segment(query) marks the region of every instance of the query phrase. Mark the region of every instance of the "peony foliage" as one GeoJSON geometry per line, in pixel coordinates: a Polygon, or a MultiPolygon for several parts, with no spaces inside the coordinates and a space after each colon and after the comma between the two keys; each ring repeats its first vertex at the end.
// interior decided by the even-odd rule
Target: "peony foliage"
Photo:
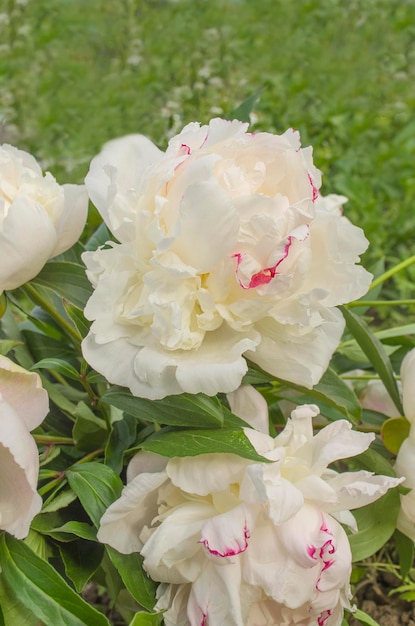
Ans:
{"type": "Polygon", "coordinates": [[[0,623],[10,626],[68,625],[263,626],[345,626],[354,615],[363,625],[376,623],[355,605],[354,585],[375,553],[386,554],[404,579],[410,573],[415,541],[413,380],[415,375],[414,325],[380,331],[372,319],[383,282],[400,267],[374,277],[359,262],[368,244],[362,230],[347,219],[347,197],[321,194],[321,172],[314,166],[312,148],[301,146],[299,133],[290,129],[280,135],[250,131],[247,121],[214,119],[207,124],[189,123],[162,150],[141,134],[110,140],[92,160],[84,185],[60,185],[26,152],[6,144],[0,147],[0,623]],[[96,229],[87,218],[88,197],[103,219],[96,229]],[[109,596],[109,604],[88,597],[87,589],[109,596]]]}

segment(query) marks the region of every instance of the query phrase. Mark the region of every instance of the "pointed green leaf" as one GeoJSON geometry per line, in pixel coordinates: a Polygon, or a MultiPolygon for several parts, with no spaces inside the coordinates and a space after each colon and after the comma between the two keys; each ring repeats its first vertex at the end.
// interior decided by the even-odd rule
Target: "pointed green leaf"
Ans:
{"type": "Polygon", "coordinates": [[[66,575],[73,583],[77,592],[80,593],[88,581],[89,581],[100,565],[104,551],[104,546],[96,542],[79,539],[68,544],[59,544],[59,550],[64,566],[66,575]]]}
{"type": "Polygon", "coordinates": [[[195,456],[200,454],[213,453],[228,453],[237,455],[258,462],[270,462],[257,453],[242,430],[236,430],[229,428],[222,429],[168,431],[170,430],[159,431],[140,444],[141,448],[148,450],[167,457],[176,457],[195,456]]]}
{"type": "Polygon", "coordinates": [[[147,421],[165,425],[186,426],[207,428],[220,426],[224,419],[224,407],[216,397],[210,397],[203,394],[184,394],[167,397],[161,400],[151,400],[135,397],[125,389],[114,387],[101,398],[102,401],[112,405],[142,421],[147,421]]]}
{"type": "Polygon", "coordinates": [[[351,614],[353,618],[359,622],[363,626],[379,626],[381,625],[377,622],[370,616],[361,610],[356,608],[351,614]]]}
{"type": "Polygon", "coordinates": [[[87,301],[92,293],[92,287],[86,275],[84,267],[73,262],[55,261],[51,261],[46,264],[42,270],[30,283],[51,289],[55,294],[83,310],[87,301]]]}
{"type": "Polygon", "coordinates": [[[126,587],[133,597],[140,605],[149,610],[154,607],[156,600],[155,596],[157,584],[149,578],[142,566],[143,558],[137,553],[127,554],[121,554],[109,546],[105,546],[110,559],[118,573],[119,573],[126,587]]]}
{"type": "Polygon", "coordinates": [[[64,376],[79,381],[80,376],[77,370],[70,364],[66,361],[62,359],[56,358],[46,358],[39,361],[32,366],[31,370],[38,369],[46,369],[56,371],[64,376]]]}
{"type": "Polygon", "coordinates": [[[87,320],[80,309],[70,304],[64,300],[63,303],[64,309],[78,331],[81,337],[84,338],[88,334],[91,322],[87,320]]]}
{"type": "Polygon", "coordinates": [[[403,416],[403,409],[399,392],[390,360],[381,342],[370,330],[365,322],[345,306],[341,306],[340,309],[345,319],[348,330],[353,336],[371,363],[384,384],[387,390],[398,410],[403,416]]]}
{"type": "Polygon", "coordinates": [[[5,339],[1,339],[0,342],[0,355],[6,356],[9,352],[15,348],[15,347],[23,345],[23,342],[19,341],[5,339]]]}
{"type": "Polygon", "coordinates": [[[234,109],[227,115],[226,115],[225,119],[231,120],[235,119],[244,122],[250,122],[250,114],[254,108],[257,103],[264,88],[262,87],[242,102],[238,107],[234,109]]]}
{"type": "MultiPolygon", "coordinates": [[[[68,480],[72,488],[77,494],[82,505],[97,528],[99,527],[100,519],[111,503],[115,501],[121,495],[122,485],[120,478],[110,467],[97,463],[87,463],[74,467],[67,471],[68,480]]],[[[106,545],[106,550],[109,557],[128,590],[139,603],[146,608],[151,609],[155,603],[155,584],[148,577],[142,568],[142,557],[137,554],[123,555],[106,545]]]]}
{"type": "Polygon", "coordinates": [[[119,498],[123,486],[120,478],[111,468],[101,463],[91,462],[72,466],[66,473],[69,484],[78,497],[82,505],[96,527],[98,528],[101,517],[111,503],[119,498]]]}
{"type": "Polygon", "coordinates": [[[111,626],[106,617],[84,601],[61,577],[51,565],[34,554],[31,549],[22,542],[15,539],[9,535],[4,534],[0,539],[0,564],[7,585],[12,591],[17,600],[32,611],[37,618],[46,624],[64,624],[70,626],[111,626]]]}
{"type": "Polygon", "coordinates": [[[108,433],[105,421],[94,414],[90,408],[83,402],[79,402],[73,415],[76,419],[73,431],[73,437],[79,450],[86,451],[92,451],[105,445],[107,439],[108,433]]]}
{"type": "Polygon", "coordinates": [[[123,418],[112,423],[110,435],[107,442],[105,450],[105,461],[115,472],[120,473],[123,466],[124,451],[132,445],[136,441],[137,420],[132,416],[126,413],[123,418]]]}

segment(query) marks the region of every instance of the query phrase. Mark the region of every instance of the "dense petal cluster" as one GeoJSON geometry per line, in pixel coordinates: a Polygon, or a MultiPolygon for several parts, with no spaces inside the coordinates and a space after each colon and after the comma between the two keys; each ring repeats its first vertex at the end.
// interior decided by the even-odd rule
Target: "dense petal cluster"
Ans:
{"type": "Polygon", "coordinates": [[[141,135],[128,136],[108,143],[92,162],[85,182],[90,196],[118,242],[84,255],[89,277],[95,288],[84,313],[94,323],[82,346],[86,360],[111,382],[129,387],[135,395],[154,399],[183,392],[213,394],[237,389],[247,368],[246,357],[274,375],[309,387],[319,381],[340,338],[345,323],[336,306],[364,295],[370,283],[370,275],[356,263],[368,244],[362,232],[341,215],[340,205],[344,198],[317,199],[321,175],[312,162],[312,148],[301,148],[299,134],[291,129],[280,136],[264,133],[247,133],[247,123],[214,119],[206,127],[192,122],[172,139],[165,153],[141,135]]]}
{"type": "Polygon", "coordinates": [[[0,148],[0,247],[1,253],[0,276],[0,293],[5,290],[15,289],[38,274],[47,260],[65,251],[77,241],[84,227],[87,215],[88,198],[84,186],[78,185],[59,185],[50,173],[43,174],[38,162],[29,153],[4,143],[0,148]]]}
{"type": "Polygon", "coordinates": [[[374,475],[364,471],[337,473],[328,467],[333,461],[362,453],[369,445],[374,436],[351,431],[349,422],[339,421],[328,425],[313,437],[312,418],[319,412],[316,406],[304,406],[295,410],[281,434],[275,438],[250,428],[244,432],[258,453],[264,457],[264,462],[255,462],[230,454],[212,454],[169,459],[144,451],[137,453],[128,467],[127,484],[118,500],[111,505],[101,520],[98,538],[123,553],[140,552],[144,558],[144,566],[152,579],[159,582],[157,610],[165,610],[164,619],[168,626],[340,626],[344,608],[349,606],[349,581],[351,569],[351,553],[346,533],[339,522],[355,527],[355,520],[350,510],[375,500],[398,483],[398,479],[374,475]]]}
{"type": "Polygon", "coordinates": [[[30,432],[39,425],[47,415],[49,408],[48,396],[42,386],[38,374],[27,371],[14,363],[4,356],[0,356],[0,519],[0,528],[7,531],[20,539],[28,534],[30,524],[33,518],[41,510],[42,500],[36,490],[39,470],[39,462],[37,446],[30,432]]]}

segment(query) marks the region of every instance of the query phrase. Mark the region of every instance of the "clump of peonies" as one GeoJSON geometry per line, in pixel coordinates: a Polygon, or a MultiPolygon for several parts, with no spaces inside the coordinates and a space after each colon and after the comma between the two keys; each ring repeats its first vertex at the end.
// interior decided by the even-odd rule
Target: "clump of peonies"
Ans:
{"type": "MultiPolygon", "coordinates": [[[[264,462],[255,462],[230,454],[208,454],[190,457],[168,459],[142,450],[131,460],[127,474],[127,484],[118,500],[111,505],[102,518],[97,538],[123,553],[140,552],[144,559],[144,566],[152,579],[159,582],[156,610],[164,610],[165,626],[335,626],[341,625],[344,608],[350,608],[349,582],[351,570],[351,553],[347,536],[340,522],[356,530],[355,520],[350,510],[374,501],[402,480],[361,471],[339,473],[327,467],[334,461],[359,454],[368,448],[374,435],[352,431],[348,422],[341,420],[328,425],[313,436],[312,420],[319,412],[315,405],[306,405],[293,411],[284,430],[275,439],[257,430],[245,428],[246,435],[257,452],[264,457],[264,462]]],[[[248,395],[247,407],[255,404],[252,388],[241,388],[242,398],[232,398],[233,406],[244,406],[243,397],[248,395]]],[[[265,414],[256,416],[256,423],[265,424],[267,418],[262,402],[258,400],[257,409],[265,414]]]]}
{"type": "Polygon", "coordinates": [[[43,388],[38,374],[27,371],[4,356],[0,356],[0,490],[0,528],[12,534],[19,539],[27,536],[32,519],[41,510],[42,500],[36,490],[39,470],[39,462],[37,446],[29,432],[39,426],[48,413],[49,405],[47,393],[43,388]]]}
{"type": "Polygon", "coordinates": [[[301,148],[299,133],[291,129],[280,135],[247,132],[248,124],[214,118],[206,127],[192,122],[170,141],[165,153],[142,135],[132,135],[109,142],[93,160],[85,182],[90,197],[118,242],[83,256],[94,291],[84,313],[94,323],[82,346],[85,359],[111,382],[129,387],[134,395],[155,399],[184,392],[213,394],[237,390],[247,369],[247,358],[275,376],[310,387],[319,381],[341,336],[345,324],[336,306],[360,297],[367,291],[371,277],[357,262],[368,245],[362,231],[341,215],[342,196],[318,199],[321,176],[313,164],[311,147],[301,148]]]}
{"type": "Polygon", "coordinates": [[[87,215],[88,199],[84,185],[59,185],[50,173],[43,174],[38,162],[29,153],[4,143],[0,147],[0,248],[2,252],[0,268],[0,291],[15,289],[36,276],[47,261],[70,248],[78,239],[84,227],[87,215]]]}

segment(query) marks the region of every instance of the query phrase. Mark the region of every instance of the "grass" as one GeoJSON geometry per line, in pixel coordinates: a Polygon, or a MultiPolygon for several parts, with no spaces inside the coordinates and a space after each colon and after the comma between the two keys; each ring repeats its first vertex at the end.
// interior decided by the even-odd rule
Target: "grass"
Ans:
{"type": "MultiPolygon", "coordinates": [[[[365,259],[367,266],[384,255],[390,265],[410,256],[415,227],[415,178],[414,174],[415,124],[413,113],[415,106],[415,0],[405,0],[215,0],[8,0],[0,18],[0,110],[4,139],[32,152],[63,182],[80,182],[86,173],[90,159],[107,139],[135,131],[148,135],[161,146],[187,122],[226,114],[260,87],[265,87],[255,113],[255,129],[281,133],[290,126],[300,129],[304,144],[313,144],[315,161],[324,173],[324,193],[335,192],[348,195],[347,216],[363,228],[372,245],[365,259]]],[[[408,268],[384,293],[385,297],[413,297],[414,269],[408,268]]]]}

